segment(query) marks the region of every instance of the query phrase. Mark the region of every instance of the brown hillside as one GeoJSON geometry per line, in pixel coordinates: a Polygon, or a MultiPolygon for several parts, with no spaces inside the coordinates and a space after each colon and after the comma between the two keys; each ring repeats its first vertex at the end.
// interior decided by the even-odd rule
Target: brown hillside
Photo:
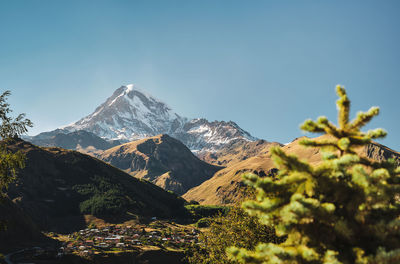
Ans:
{"type": "Polygon", "coordinates": [[[284,146],[279,143],[275,142],[270,142],[263,140],[251,141],[241,140],[239,141],[235,141],[233,144],[225,146],[221,149],[216,152],[203,152],[196,154],[199,158],[211,164],[223,166],[228,167],[233,164],[247,159],[253,157],[267,154],[271,146],[284,146]]]}
{"type": "Polygon", "coordinates": [[[175,195],[167,192],[151,183],[137,179],[122,171],[104,162],[79,152],[57,148],[41,148],[24,141],[18,139],[9,144],[9,149],[22,151],[27,157],[25,168],[19,172],[17,179],[14,183],[10,185],[7,194],[33,221],[42,230],[60,232],[70,232],[85,226],[84,214],[92,214],[100,218],[107,218],[112,216],[115,221],[123,220],[131,215],[141,215],[165,217],[175,217],[184,211],[183,205],[184,201],[175,195]]]}
{"type": "Polygon", "coordinates": [[[181,142],[167,135],[163,134],[157,136],[131,142],[114,147],[103,152],[98,158],[113,165],[138,178],[142,178],[150,181],[166,190],[171,190],[178,194],[182,194],[191,188],[198,185],[212,177],[221,167],[211,165],[199,159],[181,142]]]}
{"type": "MultiPolygon", "coordinates": [[[[233,204],[242,199],[242,174],[245,172],[252,172],[261,176],[268,175],[269,171],[275,167],[275,166],[269,154],[265,154],[250,158],[246,160],[236,163],[234,163],[230,166],[217,172],[213,177],[197,187],[193,188],[182,196],[187,200],[195,200],[202,204],[216,204],[220,205],[225,204],[233,204]]],[[[281,148],[287,153],[296,155],[302,159],[314,164],[321,162],[321,155],[319,149],[315,148],[306,148],[300,145],[299,142],[302,138],[299,138],[281,148]]],[[[384,146],[377,143],[372,143],[364,148],[359,150],[362,155],[378,160],[386,159],[392,157],[400,161],[400,153],[394,151],[384,146]]]]}

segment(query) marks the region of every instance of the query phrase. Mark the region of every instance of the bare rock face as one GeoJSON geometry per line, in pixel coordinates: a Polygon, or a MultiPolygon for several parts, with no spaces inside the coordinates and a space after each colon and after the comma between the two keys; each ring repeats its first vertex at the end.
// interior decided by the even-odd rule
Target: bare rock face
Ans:
{"type": "Polygon", "coordinates": [[[387,147],[375,142],[374,142],[366,146],[363,150],[363,154],[369,158],[379,161],[387,160],[387,159],[391,158],[397,161],[397,164],[400,165],[400,153],[397,152],[392,150],[387,147]]]}
{"type": "MultiPolygon", "coordinates": [[[[71,132],[83,130],[91,133],[106,140],[118,140],[122,142],[126,142],[154,136],[161,134],[167,134],[181,141],[193,151],[207,150],[212,151],[222,148],[227,145],[241,140],[252,141],[257,140],[233,122],[215,121],[210,123],[208,120],[199,118],[191,120],[176,113],[166,104],[143,91],[139,90],[136,86],[131,84],[119,88],[102,104],[91,114],[70,125],[65,126],[57,130],[43,133],[31,138],[26,139],[42,146],[49,145],[48,141],[57,134],[67,134],[71,132]]],[[[77,149],[74,144],[69,144],[68,149],[77,149]]]]}
{"type": "Polygon", "coordinates": [[[182,194],[191,188],[200,184],[213,176],[215,172],[223,167],[220,167],[211,165],[199,159],[183,144],[179,141],[167,135],[161,135],[127,143],[107,150],[98,157],[104,161],[127,172],[136,177],[146,179],[167,190],[173,191],[178,194],[182,194]]]}
{"type": "Polygon", "coordinates": [[[205,150],[196,154],[201,159],[211,164],[227,167],[237,162],[243,161],[252,157],[269,153],[270,147],[275,146],[283,146],[282,144],[275,142],[270,142],[263,140],[252,141],[242,140],[238,140],[227,145],[216,151],[209,151],[205,150]]]}

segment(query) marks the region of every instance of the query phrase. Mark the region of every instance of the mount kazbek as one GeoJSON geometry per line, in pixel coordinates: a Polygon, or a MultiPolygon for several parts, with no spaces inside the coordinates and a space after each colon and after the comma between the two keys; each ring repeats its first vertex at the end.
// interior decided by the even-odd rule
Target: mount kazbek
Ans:
{"type": "Polygon", "coordinates": [[[176,113],[165,103],[141,90],[135,84],[128,84],[120,87],[102,104],[96,108],[94,112],[74,123],[49,132],[43,132],[38,135],[27,139],[35,144],[43,146],[63,146],[62,142],[71,149],[77,149],[90,145],[105,150],[104,145],[109,147],[118,144],[163,134],[167,134],[181,141],[194,152],[214,152],[234,143],[254,141],[258,140],[233,122],[217,121],[211,122],[203,118],[190,119],[176,113]],[[90,138],[91,143],[87,143],[88,133],[84,133],[85,138],[80,131],[85,131],[91,133],[90,138]]]}

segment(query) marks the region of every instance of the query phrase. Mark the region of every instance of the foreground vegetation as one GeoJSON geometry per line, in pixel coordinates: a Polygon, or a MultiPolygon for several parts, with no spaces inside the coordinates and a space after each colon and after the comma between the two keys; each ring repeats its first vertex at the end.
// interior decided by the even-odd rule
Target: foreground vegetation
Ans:
{"type": "Polygon", "coordinates": [[[255,216],[265,225],[275,227],[278,235],[287,235],[287,240],[281,244],[261,243],[249,250],[242,246],[230,247],[228,252],[232,259],[241,263],[328,263],[332,264],[347,263],[400,263],[400,201],[399,197],[400,183],[400,168],[393,159],[382,161],[372,161],[357,154],[358,149],[370,143],[372,139],[382,138],[387,134],[383,129],[375,129],[364,133],[359,130],[379,113],[379,108],[373,107],[365,113],[359,112],[353,121],[349,121],[350,102],[343,87],[337,86],[338,99],[337,103],[338,111],[338,127],[333,124],[325,117],[319,117],[317,121],[308,120],[300,127],[307,132],[323,133],[328,135],[318,140],[307,139],[302,141],[303,146],[321,148],[323,152],[323,162],[315,167],[291,155],[287,155],[279,148],[272,148],[271,152],[279,171],[277,178],[262,178],[252,174],[245,175],[246,182],[257,189],[257,199],[242,204],[246,211],[255,216]]]}
{"type": "Polygon", "coordinates": [[[199,228],[208,227],[213,220],[211,219],[219,215],[225,215],[229,212],[231,207],[226,206],[208,205],[189,204],[185,206],[186,209],[191,217],[192,221],[195,222],[195,226],[199,228]]]}
{"type": "Polygon", "coordinates": [[[285,240],[285,237],[277,237],[273,228],[267,226],[260,223],[256,217],[248,215],[244,210],[237,206],[234,206],[228,211],[226,215],[221,214],[211,219],[209,229],[203,230],[199,237],[199,243],[192,247],[188,257],[188,262],[192,264],[209,264],[218,263],[222,264],[229,263],[237,263],[236,261],[230,260],[225,252],[226,247],[233,246],[242,247],[248,249],[254,249],[257,244],[261,242],[266,243],[279,243],[285,240]]]}
{"type": "Polygon", "coordinates": [[[25,165],[25,156],[20,152],[13,153],[6,149],[7,141],[13,138],[13,137],[17,137],[27,132],[28,127],[32,127],[33,125],[29,119],[25,118],[25,114],[20,114],[15,118],[10,117],[9,115],[12,111],[9,104],[7,102],[8,97],[11,93],[10,91],[6,91],[0,95],[0,121],[1,119],[0,129],[0,196],[4,196],[4,190],[6,190],[11,182],[15,180],[18,170],[23,168],[25,165]]]}

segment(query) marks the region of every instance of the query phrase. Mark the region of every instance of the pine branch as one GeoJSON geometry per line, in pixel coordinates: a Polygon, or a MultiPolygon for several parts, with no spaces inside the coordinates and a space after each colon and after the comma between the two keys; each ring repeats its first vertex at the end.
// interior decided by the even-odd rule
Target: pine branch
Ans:
{"type": "Polygon", "coordinates": [[[350,105],[350,101],[347,96],[347,94],[343,86],[337,85],[336,87],[336,91],[339,97],[337,101],[338,115],[338,120],[339,126],[341,130],[345,130],[349,121],[350,105]]]}
{"type": "Polygon", "coordinates": [[[367,124],[373,117],[378,115],[379,113],[379,107],[372,107],[366,112],[358,112],[357,115],[356,119],[349,125],[350,129],[356,129],[358,132],[359,130],[359,129],[367,124]]]}

